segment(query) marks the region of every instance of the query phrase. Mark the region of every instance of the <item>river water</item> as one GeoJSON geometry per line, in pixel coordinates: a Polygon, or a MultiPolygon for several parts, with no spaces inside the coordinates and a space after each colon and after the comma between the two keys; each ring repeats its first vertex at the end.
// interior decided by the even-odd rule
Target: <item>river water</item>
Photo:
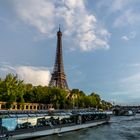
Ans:
{"type": "Polygon", "coordinates": [[[40,138],[34,139],[31,140],[140,140],[140,114],[135,115],[137,116],[127,116],[111,117],[110,122],[107,124],[102,125],[94,127],[81,130],[70,132],[64,133],[60,135],[54,135],[40,138]]]}

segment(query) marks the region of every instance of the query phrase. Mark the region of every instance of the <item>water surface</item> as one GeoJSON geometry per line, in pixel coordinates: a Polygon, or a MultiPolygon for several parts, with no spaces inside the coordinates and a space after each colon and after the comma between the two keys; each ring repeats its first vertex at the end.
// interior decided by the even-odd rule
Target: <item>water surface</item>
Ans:
{"type": "Polygon", "coordinates": [[[140,113],[138,116],[138,114],[135,116],[131,116],[125,117],[127,116],[112,117],[109,124],[102,125],[90,128],[88,128],[76,131],[64,133],[60,135],[55,135],[33,139],[34,140],[140,140],[140,113]]]}

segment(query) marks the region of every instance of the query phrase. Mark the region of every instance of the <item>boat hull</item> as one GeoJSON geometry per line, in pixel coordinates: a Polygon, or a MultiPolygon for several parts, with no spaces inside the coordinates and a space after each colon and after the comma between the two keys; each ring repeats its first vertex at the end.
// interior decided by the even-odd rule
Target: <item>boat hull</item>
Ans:
{"type": "Polygon", "coordinates": [[[78,124],[70,126],[65,126],[61,127],[61,126],[57,128],[48,129],[44,130],[40,130],[32,132],[22,133],[24,134],[18,134],[11,136],[9,136],[9,140],[18,140],[30,138],[33,138],[45,136],[56,134],[59,134],[71,131],[73,131],[86,128],[92,127],[103,124],[109,121],[105,120],[99,120],[101,121],[89,122],[91,123],[78,124]]]}

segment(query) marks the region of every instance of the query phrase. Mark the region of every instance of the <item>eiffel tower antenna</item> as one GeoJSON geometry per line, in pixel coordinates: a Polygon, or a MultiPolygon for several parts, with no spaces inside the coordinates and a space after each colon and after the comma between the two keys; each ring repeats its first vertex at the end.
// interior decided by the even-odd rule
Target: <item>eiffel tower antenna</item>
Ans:
{"type": "Polygon", "coordinates": [[[59,31],[57,33],[57,42],[56,55],[54,67],[50,82],[49,83],[49,87],[58,87],[62,89],[65,89],[69,91],[68,85],[66,80],[66,76],[64,70],[63,62],[62,49],[62,33],[60,29],[60,23],[59,25],[59,31]]]}
{"type": "Polygon", "coordinates": [[[61,31],[61,24],[59,24],[59,31],[61,31]]]}

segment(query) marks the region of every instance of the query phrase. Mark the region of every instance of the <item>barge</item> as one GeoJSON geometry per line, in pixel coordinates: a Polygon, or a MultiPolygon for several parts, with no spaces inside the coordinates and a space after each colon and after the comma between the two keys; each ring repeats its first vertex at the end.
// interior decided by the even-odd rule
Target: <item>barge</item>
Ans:
{"type": "Polygon", "coordinates": [[[60,134],[66,132],[73,131],[81,129],[95,126],[103,124],[108,122],[110,118],[106,113],[90,110],[80,110],[74,111],[69,111],[32,111],[34,112],[28,111],[1,111],[0,114],[0,140],[21,140],[31,138],[41,137],[49,135],[58,134],[60,134]]]}

